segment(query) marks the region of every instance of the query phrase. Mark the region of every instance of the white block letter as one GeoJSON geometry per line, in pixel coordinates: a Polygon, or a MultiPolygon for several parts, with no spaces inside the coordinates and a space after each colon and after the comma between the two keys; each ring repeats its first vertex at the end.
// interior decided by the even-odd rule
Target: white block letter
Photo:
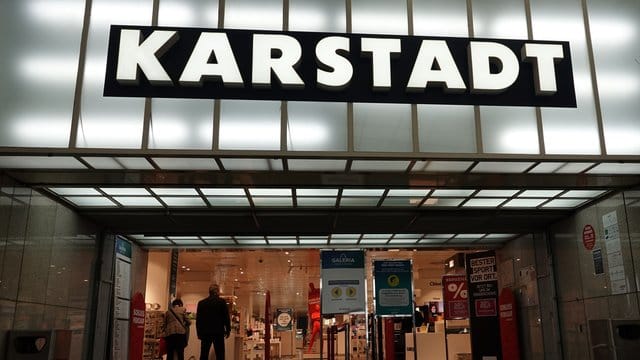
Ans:
{"type": "Polygon", "coordinates": [[[330,90],[339,90],[348,86],[352,78],[353,72],[353,68],[349,60],[337,54],[337,50],[341,50],[349,52],[350,48],[349,39],[345,37],[332,36],[321,39],[316,46],[316,60],[318,64],[331,68],[332,71],[326,71],[318,68],[317,73],[317,79],[318,85],[326,88],[330,90]]]}
{"type": "Polygon", "coordinates": [[[204,32],[200,36],[188,61],[179,80],[182,85],[193,86],[202,86],[203,82],[203,78],[221,78],[225,86],[232,86],[241,87],[243,84],[243,80],[234,56],[233,52],[226,34],[222,33],[216,33],[204,32]],[[208,63],[212,53],[215,55],[216,63],[208,63]]]}
{"type": "Polygon", "coordinates": [[[523,61],[533,61],[535,80],[534,78],[536,93],[538,95],[551,95],[556,93],[557,89],[555,68],[555,64],[564,58],[563,47],[559,44],[534,44],[528,43],[523,46],[521,53],[523,61]]]}
{"type": "Polygon", "coordinates": [[[271,69],[279,80],[283,87],[294,88],[304,87],[304,83],[296,71],[295,67],[301,59],[302,51],[301,46],[295,38],[285,35],[261,34],[253,34],[252,85],[270,87],[271,85],[271,69]],[[280,56],[274,58],[272,55],[272,50],[279,50],[280,56]]]}
{"type": "Polygon", "coordinates": [[[167,50],[179,39],[176,31],[166,31],[156,30],[140,44],[141,34],[140,30],[122,29],[120,35],[120,39],[116,79],[120,84],[138,84],[138,65],[151,84],[156,85],[173,85],[172,81],[161,64],[158,59],[167,50]]]}
{"type": "Polygon", "coordinates": [[[391,86],[391,71],[390,58],[392,53],[401,53],[401,43],[400,39],[380,38],[361,38],[361,51],[364,53],[372,53],[373,79],[373,90],[389,90],[391,86]]]}
{"type": "Polygon", "coordinates": [[[466,90],[466,86],[463,79],[451,54],[446,41],[442,40],[423,40],[416,59],[407,87],[407,91],[423,91],[431,83],[444,87],[445,91],[452,92],[460,92],[466,90]],[[439,69],[433,69],[434,62],[437,63],[439,69]]]}
{"type": "Polygon", "coordinates": [[[471,72],[471,87],[473,92],[478,93],[496,93],[503,92],[515,82],[519,74],[519,61],[515,54],[506,46],[498,43],[490,42],[476,42],[472,41],[469,45],[469,52],[471,72]],[[499,61],[501,68],[499,72],[495,73],[491,73],[490,66],[491,61],[499,61]]]}

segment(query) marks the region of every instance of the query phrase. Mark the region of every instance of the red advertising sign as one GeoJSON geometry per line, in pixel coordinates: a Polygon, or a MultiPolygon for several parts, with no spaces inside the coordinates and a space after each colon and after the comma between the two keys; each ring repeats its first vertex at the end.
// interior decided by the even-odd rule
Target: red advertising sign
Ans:
{"type": "Polygon", "coordinates": [[[445,318],[448,320],[455,319],[468,318],[469,316],[467,282],[466,275],[448,275],[443,277],[442,285],[443,283],[444,308],[445,318]]]}
{"type": "Polygon", "coordinates": [[[594,248],[596,239],[594,228],[590,225],[588,224],[584,226],[583,231],[582,238],[584,247],[588,250],[592,250],[594,248]]]}
{"type": "Polygon", "coordinates": [[[497,306],[495,298],[482,298],[475,300],[475,310],[476,316],[481,317],[497,316],[497,306]]]}
{"type": "Polygon", "coordinates": [[[500,321],[500,331],[502,351],[503,360],[520,360],[519,349],[518,331],[515,299],[512,290],[509,288],[503,288],[499,297],[499,307],[500,311],[499,315],[500,321]]]}
{"type": "Polygon", "coordinates": [[[129,360],[137,360],[142,359],[143,353],[144,328],[145,324],[145,301],[143,296],[140,292],[136,292],[131,301],[130,327],[129,336],[129,360]]]}

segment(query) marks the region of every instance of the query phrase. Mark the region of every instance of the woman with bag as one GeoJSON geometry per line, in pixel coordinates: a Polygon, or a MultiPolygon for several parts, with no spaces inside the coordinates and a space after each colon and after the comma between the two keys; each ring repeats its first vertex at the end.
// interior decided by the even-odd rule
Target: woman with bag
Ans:
{"type": "Polygon", "coordinates": [[[187,344],[188,329],[190,322],[186,314],[186,310],[183,306],[183,302],[179,299],[175,299],[171,304],[171,308],[165,313],[165,337],[167,352],[167,360],[172,360],[175,352],[177,355],[177,360],[184,360],[184,350],[187,344]]]}

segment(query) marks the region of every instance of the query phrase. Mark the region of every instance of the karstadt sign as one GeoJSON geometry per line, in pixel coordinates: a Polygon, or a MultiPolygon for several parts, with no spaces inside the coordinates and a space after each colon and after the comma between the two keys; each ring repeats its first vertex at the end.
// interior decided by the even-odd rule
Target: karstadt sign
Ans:
{"type": "Polygon", "coordinates": [[[261,31],[112,25],[111,29],[104,92],[104,96],[319,101],[527,106],[576,107],[569,42],[439,37],[432,37],[261,31]]]}

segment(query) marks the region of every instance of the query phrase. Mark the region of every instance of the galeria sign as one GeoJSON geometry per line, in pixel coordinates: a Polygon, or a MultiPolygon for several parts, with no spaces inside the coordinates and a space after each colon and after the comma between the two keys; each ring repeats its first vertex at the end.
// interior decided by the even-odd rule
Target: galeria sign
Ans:
{"type": "Polygon", "coordinates": [[[112,25],[111,29],[104,92],[105,96],[322,101],[394,103],[416,103],[525,106],[576,107],[569,42],[348,34],[336,34],[309,32],[287,32],[132,26],[112,25]]]}

